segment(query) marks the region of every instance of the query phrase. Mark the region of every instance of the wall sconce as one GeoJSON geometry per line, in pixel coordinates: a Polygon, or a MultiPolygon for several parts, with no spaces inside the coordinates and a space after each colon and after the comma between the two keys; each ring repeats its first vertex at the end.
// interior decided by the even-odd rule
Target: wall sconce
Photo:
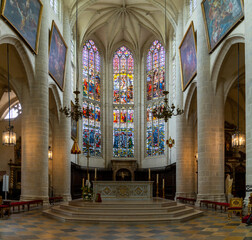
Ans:
{"type": "Polygon", "coordinates": [[[50,145],[48,148],[48,159],[51,160],[53,159],[52,150],[50,145]]]}
{"type": "Polygon", "coordinates": [[[196,151],[195,156],[196,162],[198,159],[198,151],[197,153],[196,151]]]}

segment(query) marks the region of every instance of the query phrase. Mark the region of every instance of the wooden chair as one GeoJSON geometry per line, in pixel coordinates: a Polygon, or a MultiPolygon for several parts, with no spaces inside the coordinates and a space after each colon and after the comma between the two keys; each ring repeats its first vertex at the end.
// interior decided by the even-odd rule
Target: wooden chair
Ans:
{"type": "Polygon", "coordinates": [[[3,216],[8,214],[9,217],[10,214],[10,205],[6,204],[2,204],[2,196],[0,196],[0,215],[3,219],[3,216]]]}
{"type": "Polygon", "coordinates": [[[240,213],[240,218],[242,219],[243,202],[243,199],[241,198],[231,198],[230,202],[230,206],[228,208],[228,218],[229,220],[232,216],[232,213],[240,213]]]}
{"type": "Polygon", "coordinates": [[[248,215],[252,214],[251,213],[252,207],[252,193],[250,193],[250,195],[248,205],[248,215]]]}

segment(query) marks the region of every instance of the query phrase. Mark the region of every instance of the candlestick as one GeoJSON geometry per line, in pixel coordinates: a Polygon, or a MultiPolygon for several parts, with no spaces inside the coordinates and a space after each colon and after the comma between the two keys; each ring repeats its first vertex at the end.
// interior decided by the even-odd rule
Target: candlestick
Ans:
{"type": "Polygon", "coordinates": [[[95,182],[97,178],[97,168],[95,168],[95,182]]]}
{"type": "Polygon", "coordinates": [[[82,180],[82,186],[84,189],[84,177],[82,180]]]}
{"type": "Polygon", "coordinates": [[[160,196],[159,195],[159,192],[158,181],[156,184],[156,197],[160,196]]]}
{"type": "Polygon", "coordinates": [[[163,185],[162,189],[163,191],[162,190],[163,194],[163,198],[165,198],[165,179],[163,177],[163,185]]]}
{"type": "Polygon", "coordinates": [[[151,181],[151,172],[149,167],[149,169],[148,180],[151,181]]]}
{"type": "Polygon", "coordinates": [[[159,174],[157,174],[156,179],[157,184],[159,181],[159,174]]]}

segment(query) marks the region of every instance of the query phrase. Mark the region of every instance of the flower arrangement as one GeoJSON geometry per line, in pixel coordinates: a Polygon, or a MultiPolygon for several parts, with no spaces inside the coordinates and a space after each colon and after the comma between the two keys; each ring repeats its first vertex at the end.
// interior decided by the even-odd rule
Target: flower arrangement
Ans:
{"type": "Polygon", "coordinates": [[[91,182],[90,184],[89,180],[86,180],[86,184],[83,183],[83,185],[81,189],[82,190],[82,194],[83,200],[87,201],[91,201],[93,198],[93,190],[91,186],[91,182]]]}

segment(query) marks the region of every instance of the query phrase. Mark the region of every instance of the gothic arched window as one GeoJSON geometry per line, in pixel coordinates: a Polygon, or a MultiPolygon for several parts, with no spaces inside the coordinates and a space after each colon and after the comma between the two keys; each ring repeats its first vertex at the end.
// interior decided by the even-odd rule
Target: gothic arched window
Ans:
{"type": "Polygon", "coordinates": [[[165,89],[165,49],[158,40],[155,40],[148,51],[147,58],[147,73],[146,71],[147,77],[146,81],[147,83],[147,133],[146,144],[147,156],[155,156],[164,154],[165,144],[164,145],[165,138],[164,133],[165,135],[165,124],[163,119],[158,119],[152,115],[152,111],[158,106],[162,105],[163,93],[165,89]]]}
{"type": "Polygon", "coordinates": [[[134,60],[131,52],[124,46],[121,46],[115,53],[113,59],[113,157],[134,157],[134,96],[133,92],[134,80],[134,60]]]}
{"type": "Polygon", "coordinates": [[[92,40],[87,40],[83,47],[82,64],[83,62],[83,99],[84,97],[83,106],[83,150],[84,154],[87,154],[87,144],[91,145],[90,146],[90,156],[101,156],[101,136],[100,113],[100,86],[101,82],[100,78],[101,64],[101,58],[98,49],[95,44],[92,40]],[[90,113],[88,119],[86,112],[87,107],[89,107],[90,113]]]}

